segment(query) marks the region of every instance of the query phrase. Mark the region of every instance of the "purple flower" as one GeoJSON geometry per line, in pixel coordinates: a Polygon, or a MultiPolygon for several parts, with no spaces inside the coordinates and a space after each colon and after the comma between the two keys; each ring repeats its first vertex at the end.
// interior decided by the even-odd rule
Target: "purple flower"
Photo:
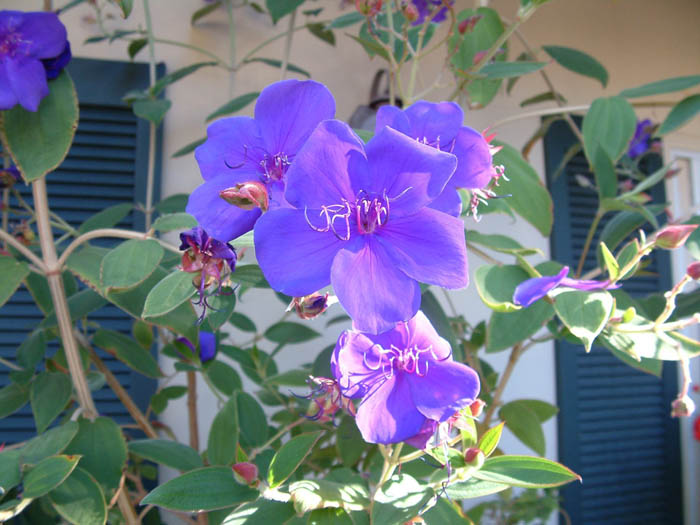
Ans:
{"type": "Polygon", "coordinates": [[[617,288],[617,285],[611,285],[610,281],[582,280],[567,278],[569,267],[565,265],[557,275],[532,278],[524,281],[517,286],[514,292],[513,299],[514,304],[522,306],[526,308],[545,296],[552,290],[560,286],[572,288],[586,291],[613,288],[617,288]]]}
{"type": "Polygon", "coordinates": [[[264,89],[257,100],[254,118],[239,116],[219,120],[208,126],[206,142],[196,149],[195,155],[205,182],[193,191],[189,199],[187,210],[213,237],[222,241],[229,241],[251,230],[263,211],[258,207],[248,209],[233,205],[220,196],[221,192],[248,182],[263,183],[268,194],[270,209],[287,206],[284,196],[286,173],[295,156],[320,121],[333,118],[335,111],[335,102],[331,93],[322,84],[312,81],[285,80],[271,85],[264,89]]]}
{"type": "Polygon", "coordinates": [[[453,360],[449,343],[438,335],[421,310],[408,323],[399,323],[394,329],[376,336],[353,330],[343,331],[336,345],[331,362],[332,371],[344,396],[352,398],[363,397],[356,414],[356,422],[365,441],[373,443],[394,443],[412,439],[419,446],[424,446],[437,424],[448,420],[456,411],[468,406],[476,399],[480,388],[478,375],[469,367],[453,360]]]}
{"type": "MultiPolygon", "coordinates": [[[[213,359],[216,354],[216,338],[214,333],[203,331],[199,333],[199,356],[201,363],[205,363],[213,359]]],[[[176,341],[181,343],[188,347],[195,356],[197,352],[195,345],[188,339],[184,337],[176,338],[176,341]]]]}
{"type": "Polygon", "coordinates": [[[66,50],[67,40],[66,29],[54,13],[38,12],[0,11],[0,110],[7,110],[19,103],[26,110],[37,111],[41,99],[48,95],[47,73],[41,60],[56,58],[66,50]]]}
{"type": "Polygon", "coordinates": [[[658,126],[653,124],[650,119],[645,119],[637,123],[634,136],[629,144],[627,154],[632,159],[639,157],[652,150],[659,144],[659,139],[652,139],[652,135],[658,126]]]}
{"type": "Polygon", "coordinates": [[[272,287],[288,295],[298,297],[308,295],[331,284],[340,303],[353,319],[357,329],[375,333],[391,329],[396,322],[410,320],[419,309],[421,292],[418,281],[450,288],[461,288],[469,283],[463,221],[427,207],[442,191],[457,165],[455,157],[419,143],[392,129],[386,127],[366,144],[343,122],[330,120],[321,123],[298,154],[288,174],[286,198],[292,207],[271,210],[260,218],[255,227],[256,254],[262,270],[272,287]]]}
{"type": "Polygon", "coordinates": [[[22,181],[21,173],[19,171],[13,164],[7,168],[0,168],[0,189],[9,188],[13,186],[14,184],[22,181]]]}
{"type": "Polygon", "coordinates": [[[46,74],[47,79],[50,80],[55,79],[71,60],[72,56],[70,44],[67,40],[64,50],[57,57],[42,60],[46,74]]]}
{"type": "Polygon", "coordinates": [[[425,101],[418,101],[404,110],[391,106],[381,106],[377,114],[375,131],[378,132],[386,126],[393,128],[423,143],[442,151],[454,154],[458,161],[457,168],[442,194],[429,206],[457,217],[461,211],[461,198],[455,189],[464,188],[473,190],[485,188],[493,178],[499,176],[499,172],[492,164],[493,149],[481,133],[462,124],[464,117],[463,112],[459,105],[453,102],[434,103],[425,101]]]}
{"type": "MultiPolygon", "coordinates": [[[[411,3],[415,6],[418,11],[418,18],[413,23],[413,25],[418,25],[423,24],[426,18],[430,17],[434,10],[441,6],[432,18],[431,22],[438,23],[444,21],[447,15],[447,7],[445,7],[443,0],[411,0],[411,3]]],[[[454,0],[450,0],[449,3],[451,6],[454,2],[454,0]]]]}

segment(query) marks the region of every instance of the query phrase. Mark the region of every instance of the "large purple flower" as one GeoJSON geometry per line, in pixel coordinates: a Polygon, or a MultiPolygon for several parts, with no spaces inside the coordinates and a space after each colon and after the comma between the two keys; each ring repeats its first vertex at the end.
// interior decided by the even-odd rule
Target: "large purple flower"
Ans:
{"type": "Polygon", "coordinates": [[[567,287],[586,291],[613,288],[617,288],[619,285],[611,285],[611,281],[583,280],[568,278],[569,267],[565,265],[558,274],[551,276],[547,276],[529,279],[519,284],[514,291],[513,300],[514,304],[526,307],[530,307],[533,303],[547,295],[550,291],[558,287],[567,287]]]}
{"type": "Polygon", "coordinates": [[[43,60],[56,58],[63,53],[67,45],[67,31],[55,13],[37,12],[0,11],[0,110],[7,110],[18,104],[30,111],[37,111],[40,102],[49,92],[46,72],[43,60]]]}
{"type": "Polygon", "coordinates": [[[456,188],[477,189],[485,188],[498,173],[492,164],[492,148],[482,134],[472,128],[462,125],[464,117],[463,112],[459,105],[453,102],[434,103],[425,101],[418,101],[404,110],[391,106],[384,106],[378,109],[375,130],[378,132],[386,126],[393,128],[423,143],[440,150],[454,154],[458,160],[457,169],[440,197],[432,203],[430,207],[458,216],[461,210],[461,200],[456,188]]]}
{"type": "Polygon", "coordinates": [[[270,208],[286,206],[284,195],[286,173],[295,156],[320,121],[333,118],[335,111],[335,102],[332,95],[324,85],[313,81],[300,81],[291,79],[275,83],[264,89],[257,100],[254,118],[239,116],[219,120],[208,126],[206,142],[196,149],[195,155],[205,182],[191,193],[186,211],[194,216],[210,235],[221,241],[229,241],[251,230],[262,212],[260,208],[242,207],[230,204],[220,196],[221,192],[244,183],[255,182],[264,184],[268,194],[270,208]]]}
{"type": "Polygon", "coordinates": [[[356,422],[365,440],[372,443],[395,443],[418,437],[423,444],[427,439],[425,435],[435,428],[433,421],[438,423],[446,421],[457,411],[469,405],[476,399],[480,388],[478,375],[469,367],[453,360],[449,343],[438,335],[424,314],[420,311],[409,322],[398,324],[394,329],[379,335],[372,335],[353,330],[343,331],[336,345],[330,366],[344,396],[352,398],[363,397],[356,414],[356,422]]]}
{"type": "Polygon", "coordinates": [[[383,129],[365,145],[359,137],[343,122],[330,120],[320,124],[300,151],[288,174],[286,198],[292,207],[272,210],[264,214],[255,225],[256,256],[272,288],[291,296],[305,296],[332,284],[339,301],[349,314],[359,330],[376,333],[391,329],[396,322],[410,320],[419,309],[421,293],[418,281],[450,288],[461,288],[467,285],[468,279],[464,226],[461,220],[427,206],[441,193],[454,170],[457,161],[454,156],[424,145],[390,128],[383,129]]]}
{"type": "Polygon", "coordinates": [[[658,125],[654,125],[650,119],[645,119],[636,123],[635,133],[628,146],[627,154],[632,160],[643,155],[650,151],[658,150],[660,142],[659,139],[652,139],[652,136],[658,127],[658,125]]]}

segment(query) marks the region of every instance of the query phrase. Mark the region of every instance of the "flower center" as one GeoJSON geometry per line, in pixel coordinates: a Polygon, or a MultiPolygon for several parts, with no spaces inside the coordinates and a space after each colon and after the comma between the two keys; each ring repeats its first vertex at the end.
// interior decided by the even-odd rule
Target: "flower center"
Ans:
{"type": "Polygon", "coordinates": [[[361,234],[366,234],[373,233],[379,226],[383,226],[387,222],[389,215],[389,201],[387,196],[370,198],[363,192],[360,192],[356,201],[355,210],[356,220],[358,229],[361,234]]]}
{"type": "Polygon", "coordinates": [[[371,362],[372,357],[368,357],[369,351],[365,352],[363,358],[365,366],[371,370],[380,370],[386,379],[392,378],[395,372],[414,373],[421,378],[428,374],[429,360],[422,354],[429,353],[436,361],[437,357],[433,351],[432,345],[422,349],[415,345],[410,346],[402,349],[392,345],[388,348],[384,348],[376,345],[373,347],[379,355],[377,362],[371,362]]]}
{"type": "Polygon", "coordinates": [[[23,42],[20,34],[16,32],[9,32],[4,35],[0,41],[0,58],[5,56],[14,57],[17,52],[20,45],[23,42]]]}
{"type": "Polygon", "coordinates": [[[278,153],[271,156],[266,154],[260,164],[267,182],[270,181],[278,181],[282,180],[290,164],[290,162],[286,154],[282,153],[278,153]]]}

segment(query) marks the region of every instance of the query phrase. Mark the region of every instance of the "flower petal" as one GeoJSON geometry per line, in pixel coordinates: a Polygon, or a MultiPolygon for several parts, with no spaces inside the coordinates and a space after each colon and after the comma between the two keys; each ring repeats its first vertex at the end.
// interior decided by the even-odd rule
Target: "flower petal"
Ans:
{"type": "Polygon", "coordinates": [[[458,217],[461,215],[462,207],[462,200],[457,190],[450,181],[439,196],[430,203],[428,207],[448,214],[454,217],[458,217]]]}
{"type": "Polygon", "coordinates": [[[457,411],[469,405],[478,395],[480,387],[478,374],[472,369],[464,364],[452,361],[431,361],[426,375],[422,377],[415,374],[404,374],[409,384],[413,403],[416,407],[425,417],[441,422],[445,421],[457,411]]]}
{"type": "Polygon", "coordinates": [[[513,300],[514,304],[522,306],[526,308],[546,295],[551,290],[560,284],[568,273],[570,267],[566,266],[556,275],[529,279],[519,284],[514,291],[513,300]]]}
{"type": "Polygon", "coordinates": [[[273,289],[289,295],[298,297],[310,294],[327,286],[331,280],[331,266],[335,256],[348,242],[339,239],[332,231],[322,232],[316,231],[309,226],[303,210],[291,209],[270,210],[257,221],[255,228],[255,246],[257,259],[264,274],[273,289]]]}
{"type": "MultiPolygon", "coordinates": [[[[419,310],[415,316],[407,323],[410,334],[410,339],[409,344],[422,349],[428,348],[432,348],[430,355],[432,358],[441,361],[452,360],[452,350],[449,342],[440,336],[423,312],[419,310]]],[[[402,347],[408,346],[404,344],[402,347]]]]}
{"type": "Polygon", "coordinates": [[[29,53],[32,57],[43,59],[55,57],[62,53],[65,47],[67,39],[67,34],[66,29],[55,13],[45,12],[30,12],[23,14],[22,22],[18,29],[27,45],[29,53]]]}
{"type": "Polygon", "coordinates": [[[331,358],[331,365],[334,376],[337,380],[344,396],[352,398],[364,396],[378,380],[383,379],[382,371],[374,364],[380,362],[381,356],[377,347],[369,335],[353,330],[349,330],[342,333],[339,338],[331,358]]]}
{"type": "Polygon", "coordinates": [[[459,188],[478,189],[486,187],[493,176],[492,157],[488,144],[482,134],[471,128],[463,126],[457,134],[452,152],[458,159],[458,165],[450,184],[459,188]]]}
{"type": "Polygon", "coordinates": [[[194,151],[203,179],[208,180],[227,174],[234,174],[238,171],[262,171],[261,164],[266,152],[257,122],[249,117],[239,116],[218,120],[208,126],[207,131],[207,140],[194,151]]]}
{"type": "Polygon", "coordinates": [[[290,156],[296,154],[320,122],[335,117],[335,101],[329,90],[322,84],[311,80],[303,81],[291,79],[275,83],[265,88],[261,93],[256,103],[255,110],[255,119],[259,124],[267,151],[273,155],[279,153],[284,153],[290,156]]]}
{"type": "Polygon", "coordinates": [[[18,103],[18,99],[13,90],[10,82],[6,66],[4,62],[0,61],[0,110],[5,110],[10,109],[18,103]]]}
{"type": "Polygon", "coordinates": [[[430,419],[425,419],[425,420],[419,432],[413,436],[405,440],[406,443],[418,449],[425,449],[428,443],[435,433],[438,427],[438,422],[430,419]]]}
{"type": "Polygon", "coordinates": [[[370,194],[381,196],[385,194],[390,198],[392,216],[400,216],[412,213],[425,206],[440,194],[456,168],[457,159],[452,155],[423,144],[391,128],[386,127],[367,143],[365,148],[370,168],[367,178],[361,179],[353,178],[353,186],[364,190],[370,194]]]}
{"type": "Polygon", "coordinates": [[[410,277],[419,281],[452,289],[465,287],[468,283],[468,275],[466,245],[464,235],[464,223],[459,219],[429,208],[424,208],[416,213],[403,217],[393,217],[381,228],[376,232],[376,236],[389,254],[391,262],[410,277]]]}
{"type": "Polygon", "coordinates": [[[215,357],[216,351],[216,338],[215,334],[210,332],[202,331],[199,335],[200,350],[199,354],[201,362],[204,363],[209,361],[215,357]]]}
{"type": "Polygon", "coordinates": [[[228,203],[219,196],[220,191],[242,182],[257,181],[258,175],[250,172],[236,171],[206,181],[192,192],[189,198],[186,211],[195,217],[204,230],[212,237],[223,242],[228,242],[251,230],[261,214],[260,209],[244,210],[234,205],[228,203]]]}
{"type": "Polygon", "coordinates": [[[38,59],[28,58],[24,60],[5,60],[5,64],[6,72],[13,90],[20,104],[28,111],[37,111],[41,100],[43,98],[49,94],[49,90],[43,65],[38,59]]]}
{"type": "Polygon", "coordinates": [[[354,251],[343,249],[336,256],[331,269],[331,281],[339,301],[353,320],[355,327],[359,330],[376,334],[391,329],[395,323],[413,318],[420,305],[420,288],[417,282],[396,267],[395,262],[380,243],[370,235],[366,235],[363,243],[354,251]]]}
{"type": "Polygon", "coordinates": [[[385,105],[379,108],[376,115],[375,134],[378,133],[386,126],[390,127],[406,135],[411,136],[411,126],[408,118],[404,111],[395,106],[385,105]]]}
{"type": "Polygon", "coordinates": [[[435,103],[424,101],[419,101],[406,108],[405,113],[411,125],[411,136],[432,146],[443,146],[448,144],[454,139],[463,123],[464,115],[460,106],[454,102],[445,102],[435,103]]]}
{"type": "Polygon", "coordinates": [[[356,422],[364,440],[370,443],[397,443],[416,435],[421,430],[425,417],[417,410],[412,401],[410,388],[404,374],[398,374],[386,380],[367,395],[359,406],[356,417],[356,422]]]}

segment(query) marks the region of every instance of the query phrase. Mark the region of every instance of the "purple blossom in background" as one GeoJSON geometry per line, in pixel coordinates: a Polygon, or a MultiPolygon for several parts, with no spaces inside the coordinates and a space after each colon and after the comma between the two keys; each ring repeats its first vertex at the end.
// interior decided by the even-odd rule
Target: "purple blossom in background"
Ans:
{"type": "Polygon", "coordinates": [[[454,154],[458,160],[457,169],[440,196],[431,203],[430,207],[457,216],[461,213],[461,199],[456,189],[463,188],[472,190],[485,188],[494,177],[498,177],[499,173],[492,164],[492,148],[482,134],[472,128],[462,125],[464,117],[461,107],[453,102],[434,103],[425,101],[418,101],[404,110],[389,105],[380,107],[377,114],[375,131],[378,132],[386,126],[393,128],[423,143],[442,151],[454,154]]]}
{"type": "MultiPolygon", "coordinates": [[[[415,6],[418,11],[418,16],[417,20],[413,22],[413,25],[418,25],[423,24],[426,18],[430,17],[431,13],[436,9],[439,9],[432,18],[431,22],[438,23],[444,21],[446,18],[448,10],[444,5],[443,0],[411,0],[411,3],[415,6]]],[[[450,0],[448,3],[453,6],[454,0],[450,0]]]]}
{"type": "Polygon", "coordinates": [[[13,164],[7,168],[0,168],[0,189],[9,188],[15,184],[22,181],[22,177],[20,171],[13,164]]]}
{"type": "Polygon", "coordinates": [[[617,288],[617,285],[611,285],[610,281],[582,280],[568,278],[569,267],[565,265],[557,275],[532,278],[524,281],[517,286],[514,292],[513,299],[513,303],[527,308],[535,302],[545,296],[552,290],[560,286],[572,288],[586,291],[613,288],[617,288]]]}
{"type": "Polygon", "coordinates": [[[262,213],[260,208],[246,209],[229,203],[219,195],[222,191],[234,188],[243,183],[254,182],[262,183],[267,192],[270,209],[288,206],[284,198],[286,173],[297,153],[319,122],[333,117],[335,113],[335,102],[331,93],[322,84],[312,81],[285,80],[266,87],[259,96],[255,108],[255,118],[240,116],[218,120],[208,127],[206,142],[196,149],[195,154],[204,182],[190,195],[187,210],[212,237],[222,241],[229,241],[251,230],[262,213]]]}
{"type": "Polygon", "coordinates": [[[645,119],[637,123],[634,136],[629,144],[627,152],[628,156],[632,159],[639,157],[652,150],[659,144],[659,139],[652,139],[652,135],[658,126],[654,125],[650,119],[645,119]]]}
{"type": "Polygon", "coordinates": [[[255,246],[259,265],[273,289],[295,297],[306,296],[331,284],[340,303],[352,318],[358,330],[376,333],[391,329],[397,322],[410,320],[419,309],[421,292],[418,281],[449,288],[462,288],[468,284],[467,260],[463,221],[427,206],[441,193],[455,169],[456,157],[420,143],[390,128],[383,129],[365,145],[346,123],[330,120],[321,123],[298,154],[288,174],[286,197],[291,207],[271,210],[260,218],[255,227],[255,246]]]}
{"type": "Polygon", "coordinates": [[[439,336],[424,314],[420,311],[408,323],[400,323],[391,330],[376,336],[353,330],[343,331],[336,345],[331,362],[331,368],[344,396],[351,398],[363,397],[356,414],[356,422],[365,441],[373,443],[394,443],[408,440],[422,449],[439,423],[447,421],[456,411],[468,406],[477,398],[480,388],[478,375],[469,367],[453,360],[449,343],[439,336]]]}
{"type": "MultiPolygon", "coordinates": [[[[199,333],[199,358],[202,363],[206,363],[214,358],[216,354],[216,338],[214,333],[203,331],[199,333]]],[[[176,338],[176,341],[182,343],[190,349],[195,356],[197,352],[195,345],[188,339],[184,337],[176,338]]]]}
{"type": "Polygon", "coordinates": [[[28,111],[37,111],[41,100],[49,93],[46,71],[42,60],[54,59],[65,51],[67,44],[67,32],[55,13],[39,12],[0,11],[0,110],[7,110],[19,104],[28,111]]]}

